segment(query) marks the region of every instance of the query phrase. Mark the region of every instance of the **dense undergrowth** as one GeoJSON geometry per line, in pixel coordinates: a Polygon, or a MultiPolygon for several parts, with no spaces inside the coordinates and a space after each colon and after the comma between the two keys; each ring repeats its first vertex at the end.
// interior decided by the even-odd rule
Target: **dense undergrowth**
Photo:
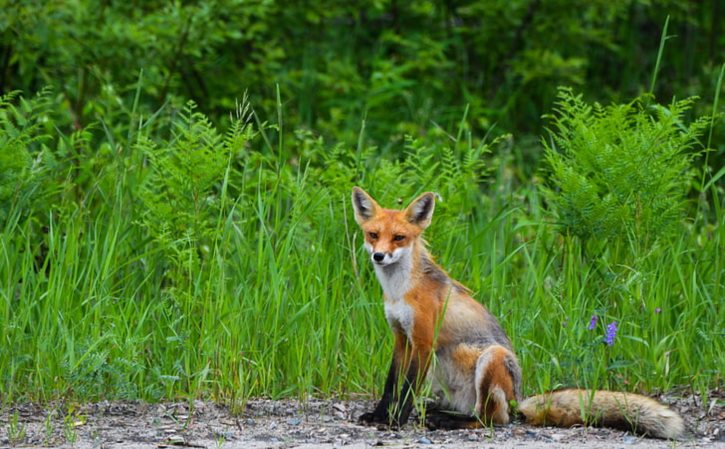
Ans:
{"type": "Polygon", "coordinates": [[[0,394],[5,402],[21,400],[204,397],[237,403],[251,396],[293,396],[368,393],[380,386],[391,342],[382,313],[380,289],[364,254],[348,201],[351,185],[362,185],[388,206],[402,205],[425,189],[443,196],[427,236],[439,261],[497,315],[512,339],[524,368],[526,393],[570,385],[649,391],[687,385],[701,392],[721,384],[725,350],[722,337],[723,247],[722,187],[709,174],[703,184],[694,159],[702,158],[711,119],[688,120],[689,99],[662,106],[647,96],[624,105],[590,105],[569,90],[561,90],[545,137],[547,162],[532,180],[518,182],[511,135],[488,141],[472,134],[465,114],[458,128],[445,131],[436,127],[417,137],[408,137],[399,158],[379,158],[377,147],[366,145],[364,121],[356,144],[331,143],[305,129],[285,130],[281,101],[277,120],[263,121],[244,100],[232,112],[228,129],[221,131],[190,103],[178,108],[170,105],[145,116],[132,103],[99,118],[93,125],[70,133],[58,126],[64,98],[48,89],[34,97],[5,95],[0,106],[0,394]]]}

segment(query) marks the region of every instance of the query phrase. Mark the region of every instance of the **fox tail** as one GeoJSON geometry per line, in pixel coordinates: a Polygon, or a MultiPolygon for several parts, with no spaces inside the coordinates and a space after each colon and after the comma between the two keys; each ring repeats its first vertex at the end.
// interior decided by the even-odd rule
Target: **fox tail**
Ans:
{"type": "Polygon", "coordinates": [[[527,423],[534,425],[552,425],[560,427],[569,427],[578,424],[617,428],[652,437],[666,439],[682,439],[685,429],[684,421],[678,414],[666,406],[650,398],[636,394],[619,392],[573,389],[564,389],[524,399],[518,406],[519,412],[525,416],[527,423]]]}

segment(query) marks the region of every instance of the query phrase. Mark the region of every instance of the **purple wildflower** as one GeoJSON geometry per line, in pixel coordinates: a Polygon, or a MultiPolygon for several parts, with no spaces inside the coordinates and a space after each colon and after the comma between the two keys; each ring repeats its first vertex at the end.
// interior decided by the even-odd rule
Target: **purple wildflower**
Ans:
{"type": "Polygon", "coordinates": [[[606,333],[604,341],[608,346],[612,346],[618,330],[616,321],[614,321],[607,326],[606,333]]]}
{"type": "Polygon", "coordinates": [[[656,307],[658,308],[655,308],[655,313],[657,314],[661,313],[662,309],[660,307],[656,307]]]}
{"type": "Polygon", "coordinates": [[[588,330],[592,330],[596,327],[597,323],[597,317],[596,315],[592,315],[589,323],[587,327],[588,330]]]}

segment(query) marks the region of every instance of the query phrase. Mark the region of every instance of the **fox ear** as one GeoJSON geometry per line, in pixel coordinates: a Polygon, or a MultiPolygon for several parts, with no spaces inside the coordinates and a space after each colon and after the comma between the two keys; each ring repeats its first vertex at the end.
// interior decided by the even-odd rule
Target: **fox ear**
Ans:
{"type": "Polygon", "coordinates": [[[405,210],[405,218],[411,223],[418,226],[423,229],[427,228],[430,225],[435,206],[435,194],[431,192],[426,192],[414,200],[405,210]]]}
{"type": "Polygon", "coordinates": [[[353,187],[352,194],[352,203],[355,214],[355,218],[358,224],[362,225],[365,222],[374,216],[379,206],[372,197],[359,187],[353,187]]]}

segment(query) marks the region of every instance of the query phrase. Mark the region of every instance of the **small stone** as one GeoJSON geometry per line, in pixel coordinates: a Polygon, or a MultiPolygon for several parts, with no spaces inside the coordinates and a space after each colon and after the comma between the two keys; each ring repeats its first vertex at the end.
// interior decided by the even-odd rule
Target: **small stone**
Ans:
{"type": "Polygon", "coordinates": [[[172,445],[184,445],[185,441],[183,437],[179,436],[171,436],[167,438],[167,443],[171,444],[172,445]]]}
{"type": "Polygon", "coordinates": [[[627,445],[632,445],[637,443],[638,439],[634,436],[630,435],[626,435],[625,437],[624,435],[622,442],[627,445]]]}
{"type": "Polygon", "coordinates": [[[565,437],[565,435],[557,433],[550,435],[550,437],[551,439],[556,442],[562,441],[565,437]]]}
{"type": "Polygon", "coordinates": [[[432,441],[428,438],[424,436],[425,437],[421,437],[417,442],[420,444],[428,445],[432,444],[432,441]]]}
{"type": "Polygon", "coordinates": [[[235,439],[235,437],[233,433],[228,431],[224,431],[223,430],[219,431],[215,431],[213,434],[215,439],[221,439],[225,441],[231,441],[235,439]]]}
{"type": "Polygon", "coordinates": [[[288,425],[295,426],[296,426],[300,425],[302,421],[298,418],[291,418],[286,421],[288,425]]]}

